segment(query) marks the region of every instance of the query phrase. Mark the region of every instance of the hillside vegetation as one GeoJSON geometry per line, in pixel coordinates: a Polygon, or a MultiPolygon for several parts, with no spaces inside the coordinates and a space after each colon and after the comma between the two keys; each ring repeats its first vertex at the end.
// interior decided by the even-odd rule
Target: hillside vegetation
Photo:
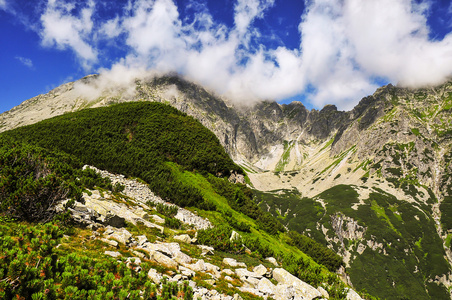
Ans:
{"type": "MultiPolygon", "coordinates": [[[[67,214],[56,214],[54,206],[62,200],[69,198],[68,207],[81,200],[81,193],[87,189],[111,190],[115,194],[123,189],[89,169],[82,170],[82,166],[86,164],[145,181],[154,192],[164,199],[180,206],[195,207],[200,215],[208,217],[217,227],[199,232],[199,240],[225,252],[243,255],[250,250],[260,259],[270,256],[276,256],[292,274],[315,286],[323,285],[330,294],[330,299],[344,299],[346,292],[345,286],[333,272],[343,264],[342,259],[331,250],[308,238],[286,230],[271,214],[262,211],[253,200],[253,191],[243,185],[230,183],[226,178],[232,173],[241,174],[242,170],[232,162],[219,143],[215,136],[194,119],[165,104],[139,102],[86,110],[67,114],[3,133],[0,138],[2,144],[1,155],[0,183],[3,253],[7,253],[0,274],[0,291],[7,299],[11,297],[41,299],[57,299],[72,295],[82,299],[90,295],[96,299],[104,297],[121,299],[138,297],[137,290],[143,288],[150,298],[155,297],[155,287],[147,284],[144,276],[104,260],[96,254],[96,259],[71,256],[53,249],[64,231],[70,230],[67,214]],[[99,286],[110,285],[114,277],[117,281],[115,285],[127,286],[129,297],[120,289],[106,291],[99,286]],[[15,224],[19,221],[44,222],[52,220],[58,227],[42,227],[27,223],[15,224]],[[233,243],[229,239],[233,228],[243,236],[243,243],[233,243]],[[104,272],[105,277],[96,277],[96,272],[104,272]],[[77,279],[75,287],[68,278],[77,279]],[[96,264],[94,269],[85,269],[92,264],[96,264]],[[20,231],[31,232],[23,237],[20,231]],[[20,267],[7,269],[12,264],[20,267]],[[29,266],[37,266],[31,272],[29,266]],[[127,282],[123,282],[128,276],[132,276],[127,282]],[[81,268],[71,268],[75,264],[81,268]]],[[[169,220],[167,226],[177,228],[181,226],[169,220]]],[[[186,288],[182,294],[190,295],[186,288]]],[[[173,289],[173,296],[178,291],[173,289]]]]}

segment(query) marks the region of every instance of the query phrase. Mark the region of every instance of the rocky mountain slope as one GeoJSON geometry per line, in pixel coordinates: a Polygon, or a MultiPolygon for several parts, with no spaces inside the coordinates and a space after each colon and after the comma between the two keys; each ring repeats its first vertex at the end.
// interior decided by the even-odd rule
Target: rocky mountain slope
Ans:
{"type": "Polygon", "coordinates": [[[165,102],[194,117],[213,132],[230,155],[247,173],[255,189],[262,192],[257,198],[261,207],[277,216],[285,226],[310,236],[335,250],[345,258],[352,282],[358,289],[365,288],[373,294],[389,299],[405,297],[412,299],[450,299],[452,253],[449,246],[452,238],[451,155],[452,82],[435,87],[412,90],[389,85],[378,89],[374,95],[364,98],[352,111],[342,112],[330,105],[319,111],[309,111],[298,101],[284,106],[273,102],[261,102],[252,106],[238,105],[216,96],[199,86],[177,77],[168,76],[136,79],[129,87],[100,86],[101,78],[94,74],[74,83],[68,83],[48,93],[28,100],[10,111],[0,115],[0,130],[7,130],[71,111],[129,101],[150,101],[165,102]],[[89,87],[102,87],[96,98],[83,93],[89,87]]]}

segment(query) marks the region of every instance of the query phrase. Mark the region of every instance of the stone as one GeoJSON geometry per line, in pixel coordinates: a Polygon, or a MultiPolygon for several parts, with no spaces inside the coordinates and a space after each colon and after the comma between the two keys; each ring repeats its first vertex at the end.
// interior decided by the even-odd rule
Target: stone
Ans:
{"type": "Polygon", "coordinates": [[[228,281],[233,281],[234,279],[233,278],[229,276],[225,276],[224,279],[228,281]]]}
{"type": "Polygon", "coordinates": [[[173,256],[177,253],[181,251],[180,246],[178,243],[172,242],[174,243],[161,243],[164,245],[168,248],[171,253],[172,257],[173,256]]]}
{"type": "Polygon", "coordinates": [[[167,256],[157,251],[153,252],[152,251],[152,255],[150,255],[151,259],[152,259],[157,262],[157,263],[162,264],[170,268],[177,268],[178,264],[174,260],[167,256]]]}
{"type": "Polygon", "coordinates": [[[231,258],[224,258],[223,261],[223,263],[232,267],[242,267],[246,268],[247,267],[245,263],[239,262],[238,263],[235,259],[231,258]]]}
{"type": "Polygon", "coordinates": [[[103,238],[100,239],[100,240],[108,244],[113,247],[117,248],[119,244],[116,241],[103,238]]]}
{"type": "Polygon", "coordinates": [[[252,277],[239,277],[243,280],[242,281],[248,284],[253,288],[257,288],[258,285],[260,281],[259,280],[259,279],[252,277]]]}
{"type": "Polygon", "coordinates": [[[198,260],[194,265],[196,269],[193,271],[199,271],[204,272],[206,270],[206,266],[205,265],[204,260],[198,260]]]}
{"type": "Polygon", "coordinates": [[[192,258],[188,255],[180,251],[174,254],[173,258],[177,263],[184,265],[187,264],[190,264],[192,262],[192,258]]]}
{"type": "MultiPolygon", "coordinates": [[[[273,298],[276,300],[285,300],[294,299],[295,295],[295,292],[293,287],[286,284],[279,284],[275,286],[274,293],[275,297],[273,298]]],[[[300,299],[299,297],[295,299],[300,299]]],[[[304,298],[301,298],[301,299],[303,299],[304,300],[304,298]]]]}
{"type": "Polygon", "coordinates": [[[173,282],[177,282],[181,280],[182,279],[182,275],[180,274],[176,274],[176,275],[169,279],[169,281],[173,282]]]}
{"type": "Polygon", "coordinates": [[[117,228],[121,228],[125,226],[125,219],[122,217],[115,215],[108,214],[102,223],[107,226],[112,226],[117,228]]]}
{"type": "Polygon", "coordinates": [[[205,280],[204,281],[204,282],[211,285],[215,285],[216,281],[213,279],[207,279],[205,280]]]}
{"type": "Polygon", "coordinates": [[[132,240],[132,235],[126,229],[122,228],[121,230],[115,231],[106,238],[110,239],[114,239],[121,243],[125,245],[129,244],[132,240]]]}
{"type": "Polygon", "coordinates": [[[267,278],[263,278],[258,282],[257,287],[257,288],[260,292],[271,296],[275,294],[275,290],[276,286],[268,279],[267,278]]]}
{"type": "Polygon", "coordinates": [[[224,269],[220,272],[227,274],[228,275],[234,275],[235,273],[235,272],[229,269],[224,269]]]}
{"type": "Polygon", "coordinates": [[[138,257],[142,259],[146,259],[147,257],[148,256],[143,253],[138,251],[132,250],[132,253],[138,257]]]}
{"type": "Polygon", "coordinates": [[[122,254],[118,252],[110,251],[105,251],[104,254],[111,256],[115,258],[117,258],[121,256],[122,256],[122,254]]]}
{"type": "Polygon", "coordinates": [[[319,286],[317,289],[321,294],[323,298],[329,299],[329,294],[323,287],[319,286]]]}
{"type": "Polygon", "coordinates": [[[245,278],[250,277],[260,279],[262,278],[262,276],[256,273],[248,271],[247,269],[241,268],[240,269],[236,269],[235,272],[239,278],[245,278]]]}
{"type": "Polygon", "coordinates": [[[184,243],[191,244],[192,242],[192,240],[188,234],[184,234],[180,235],[177,235],[172,238],[176,240],[177,240],[184,243]]]}
{"type": "Polygon", "coordinates": [[[243,287],[239,287],[239,289],[240,291],[250,293],[255,295],[259,297],[261,297],[265,296],[256,289],[249,286],[241,286],[243,287]]]}
{"type": "Polygon", "coordinates": [[[157,215],[151,215],[150,218],[152,218],[154,222],[162,224],[166,221],[164,219],[157,215]]]}
{"type": "Polygon", "coordinates": [[[310,285],[302,281],[285,270],[281,268],[277,268],[273,270],[273,278],[279,283],[288,285],[293,287],[295,291],[295,294],[301,296],[306,298],[304,299],[313,299],[317,297],[321,297],[322,296],[319,291],[310,285]]]}
{"type": "Polygon", "coordinates": [[[196,246],[202,250],[201,256],[202,254],[202,256],[209,255],[213,255],[214,253],[214,248],[209,246],[202,245],[198,245],[196,246]]]}
{"type": "Polygon", "coordinates": [[[279,266],[279,265],[275,258],[273,257],[268,257],[265,259],[274,265],[277,266],[279,266]]]}
{"type": "Polygon", "coordinates": [[[241,240],[242,238],[237,232],[233,230],[230,237],[230,241],[233,242],[231,241],[241,240]]]}
{"type": "Polygon", "coordinates": [[[196,274],[195,272],[183,266],[179,266],[179,271],[182,275],[187,277],[190,278],[194,277],[196,274]]]}
{"type": "Polygon", "coordinates": [[[148,275],[148,278],[152,280],[155,284],[160,284],[160,283],[163,278],[161,274],[157,272],[158,271],[154,269],[150,269],[147,275],[148,275]]]}
{"type": "Polygon", "coordinates": [[[253,272],[261,276],[265,276],[268,272],[266,267],[261,264],[253,268],[253,272]]]}
{"type": "Polygon", "coordinates": [[[363,300],[355,291],[349,288],[347,293],[346,298],[348,300],[363,300]]]}
{"type": "Polygon", "coordinates": [[[146,243],[142,245],[142,248],[149,252],[159,252],[167,256],[172,257],[173,255],[172,251],[165,245],[167,244],[158,244],[146,243]]]}
{"type": "Polygon", "coordinates": [[[220,272],[220,268],[217,266],[210,263],[204,263],[205,267],[206,267],[206,271],[215,273],[219,273],[220,272]]]}
{"type": "Polygon", "coordinates": [[[139,235],[141,236],[137,236],[136,238],[139,246],[141,246],[146,243],[148,242],[148,240],[146,236],[144,235],[139,235]]]}

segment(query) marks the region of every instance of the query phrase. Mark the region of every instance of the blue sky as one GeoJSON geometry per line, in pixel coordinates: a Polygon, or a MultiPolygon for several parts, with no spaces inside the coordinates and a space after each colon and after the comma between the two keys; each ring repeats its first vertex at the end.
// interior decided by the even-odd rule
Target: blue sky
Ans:
{"type": "Polygon", "coordinates": [[[0,0],[0,112],[5,111],[36,95],[47,92],[65,82],[76,80],[88,74],[99,73],[105,78],[104,83],[127,84],[131,78],[144,76],[150,72],[176,72],[238,102],[252,102],[262,98],[285,103],[300,99],[310,108],[321,108],[326,104],[335,104],[342,110],[351,109],[363,97],[374,92],[379,86],[390,83],[411,87],[424,86],[441,83],[452,75],[452,7],[451,0],[305,0],[103,0],[0,0]]]}

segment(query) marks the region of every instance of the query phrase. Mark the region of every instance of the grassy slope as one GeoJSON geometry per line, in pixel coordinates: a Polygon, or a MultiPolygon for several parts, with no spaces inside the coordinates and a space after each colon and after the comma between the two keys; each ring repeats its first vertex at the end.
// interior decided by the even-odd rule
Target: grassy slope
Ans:
{"type": "Polygon", "coordinates": [[[184,205],[201,207],[199,201],[214,204],[218,211],[207,211],[199,210],[200,214],[207,216],[216,224],[224,224],[226,219],[223,213],[228,211],[234,219],[248,224],[251,228],[251,233],[241,232],[243,236],[258,237],[262,243],[279,253],[291,253],[295,259],[304,258],[309,266],[321,271],[322,276],[332,276],[325,268],[320,267],[301,251],[285,242],[290,239],[286,234],[271,235],[262,230],[254,220],[242,213],[233,210],[226,199],[218,194],[206,178],[207,174],[226,175],[232,170],[241,171],[224,152],[215,136],[194,119],[166,105],[155,103],[128,103],[105,108],[90,109],[74,113],[70,113],[29,126],[3,133],[0,138],[8,138],[53,150],[63,151],[78,158],[81,162],[114,172],[142,178],[166,196],[181,196],[184,205]],[[170,195],[168,190],[178,192],[170,195]]]}

